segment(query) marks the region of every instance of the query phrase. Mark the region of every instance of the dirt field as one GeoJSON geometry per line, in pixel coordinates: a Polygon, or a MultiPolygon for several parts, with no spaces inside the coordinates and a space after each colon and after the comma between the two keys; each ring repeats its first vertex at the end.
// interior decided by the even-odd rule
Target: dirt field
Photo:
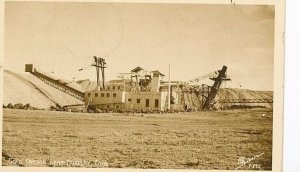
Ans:
{"type": "Polygon", "coordinates": [[[14,159],[3,158],[2,163],[6,166],[16,166],[16,161],[25,166],[60,166],[93,167],[157,168],[196,169],[234,169],[240,166],[238,161],[244,158],[249,161],[238,169],[258,169],[271,170],[272,162],[272,112],[262,110],[214,112],[204,112],[169,114],[91,114],[41,111],[32,111],[4,109],[3,124],[3,152],[14,159]]]}

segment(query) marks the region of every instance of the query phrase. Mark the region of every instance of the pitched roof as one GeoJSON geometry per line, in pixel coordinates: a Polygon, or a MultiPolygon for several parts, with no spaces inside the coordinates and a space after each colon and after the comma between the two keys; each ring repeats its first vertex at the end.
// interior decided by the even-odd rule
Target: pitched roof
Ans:
{"type": "Polygon", "coordinates": [[[166,76],[159,71],[157,70],[154,71],[150,71],[153,73],[158,73],[163,76],[166,76]]]}
{"type": "Polygon", "coordinates": [[[141,68],[143,67],[138,66],[137,67],[131,70],[131,72],[135,72],[135,73],[145,69],[141,68]]]}

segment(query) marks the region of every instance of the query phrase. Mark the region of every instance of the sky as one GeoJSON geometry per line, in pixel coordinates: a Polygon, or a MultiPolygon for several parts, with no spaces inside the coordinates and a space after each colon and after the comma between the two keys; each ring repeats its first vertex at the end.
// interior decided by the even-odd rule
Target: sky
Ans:
{"type": "Polygon", "coordinates": [[[274,56],[274,6],[252,5],[218,5],[196,4],[160,4],[138,3],[110,3],[96,2],[92,3],[82,2],[5,2],[4,49],[4,68],[19,73],[24,73],[24,64],[33,64],[36,68],[59,77],[71,80],[87,79],[96,80],[96,70],[92,66],[79,72],[78,69],[88,67],[93,61],[93,56],[104,57],[107,63],[106,74],[107,80],[116,79],[119,73],[127,72],[139,65],[148,70],[159,70],[167,76],[169,63],[171,67],[171,80],[187,81],[192,79],[220,69],[225,64],[228,68],[228,76],[233,80],[226,83],[226,87],[234,87],[257,90],[273,90],[274,56]]]}

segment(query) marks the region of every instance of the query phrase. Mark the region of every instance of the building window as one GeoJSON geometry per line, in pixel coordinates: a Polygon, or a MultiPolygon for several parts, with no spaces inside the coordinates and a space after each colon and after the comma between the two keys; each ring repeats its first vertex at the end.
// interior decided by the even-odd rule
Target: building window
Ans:
{"type": "Polygon", "coordinates": [[[137,99],[137,103],[140,103],[140,99],[137,99]]]}
{"type": "Polygon", "coordinates": [[[98,97],[98,93],[95,93],[95,97],[98,97]]]}
{"type": "Polygon", "coordinates": [[[110,86],[107,86],[107,90],[110,90],[110,86]]]}
{"type": "Polygon", "coordinates": [[[111,105],[107,105],[107,108],[111,107],[109,106],[111,105]]]}
{"type": "Polygon", "coordinates": [[[119,106],[117,104],[116,108],[119,109],[119,106]]]}
{"type": "Polygon", "coordinates": [[[101,97],[104,97],[106,95],[103,93],[101,93],[101,97]]]}
{"type": "Polygon", "coordinates": [[[131,102],[132,99],[128,99],[128,102],[131,102]]]}
{"type": "Polygon", "coordinates": [[[113,86],[113,90],[115,90],[115,86],[113,86]]]}
{"type": "Polygon", "coordinates": [[[113,93],[113,97],[116,97],[116,93],[113,93]]]}
{"type": "Polygon", "coordinates": [[[118,86],[118,90],[122,89],[120,88],[122,87],[118,86]]]}
{"type": "Polygon", "coordinates": [[[91,93],[88,93],[87,96],[90,97],[91,95],[91,93]]]}
{"type": "Polygon", "coordinates": [[[146,107],[149,107],[149,99],[146,99],[146,107]]]}
{"type": "Polygon", "coordinates": [[[110,93],[106,93],[106,97],[110,97],[110,93]]]}
{"type": "Polygon", "coordinates": [[[159,100],[157,99],[155,99],[155,108],[158,108],[159,106],[159,100]]]}

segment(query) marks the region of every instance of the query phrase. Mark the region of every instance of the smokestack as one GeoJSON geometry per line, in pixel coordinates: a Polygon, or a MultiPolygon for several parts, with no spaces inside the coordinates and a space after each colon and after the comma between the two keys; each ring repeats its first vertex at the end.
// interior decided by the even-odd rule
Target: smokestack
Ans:
{"type": "Polygon", "coordinates": [[[168,86],[168,110],[172,109],[171,108],[170,105],[171,99],[170,95],[171,97],[171,68],[169,63],[169,75],[168,73],[169,78],[167,79],[169,79],[168,86]]]}

